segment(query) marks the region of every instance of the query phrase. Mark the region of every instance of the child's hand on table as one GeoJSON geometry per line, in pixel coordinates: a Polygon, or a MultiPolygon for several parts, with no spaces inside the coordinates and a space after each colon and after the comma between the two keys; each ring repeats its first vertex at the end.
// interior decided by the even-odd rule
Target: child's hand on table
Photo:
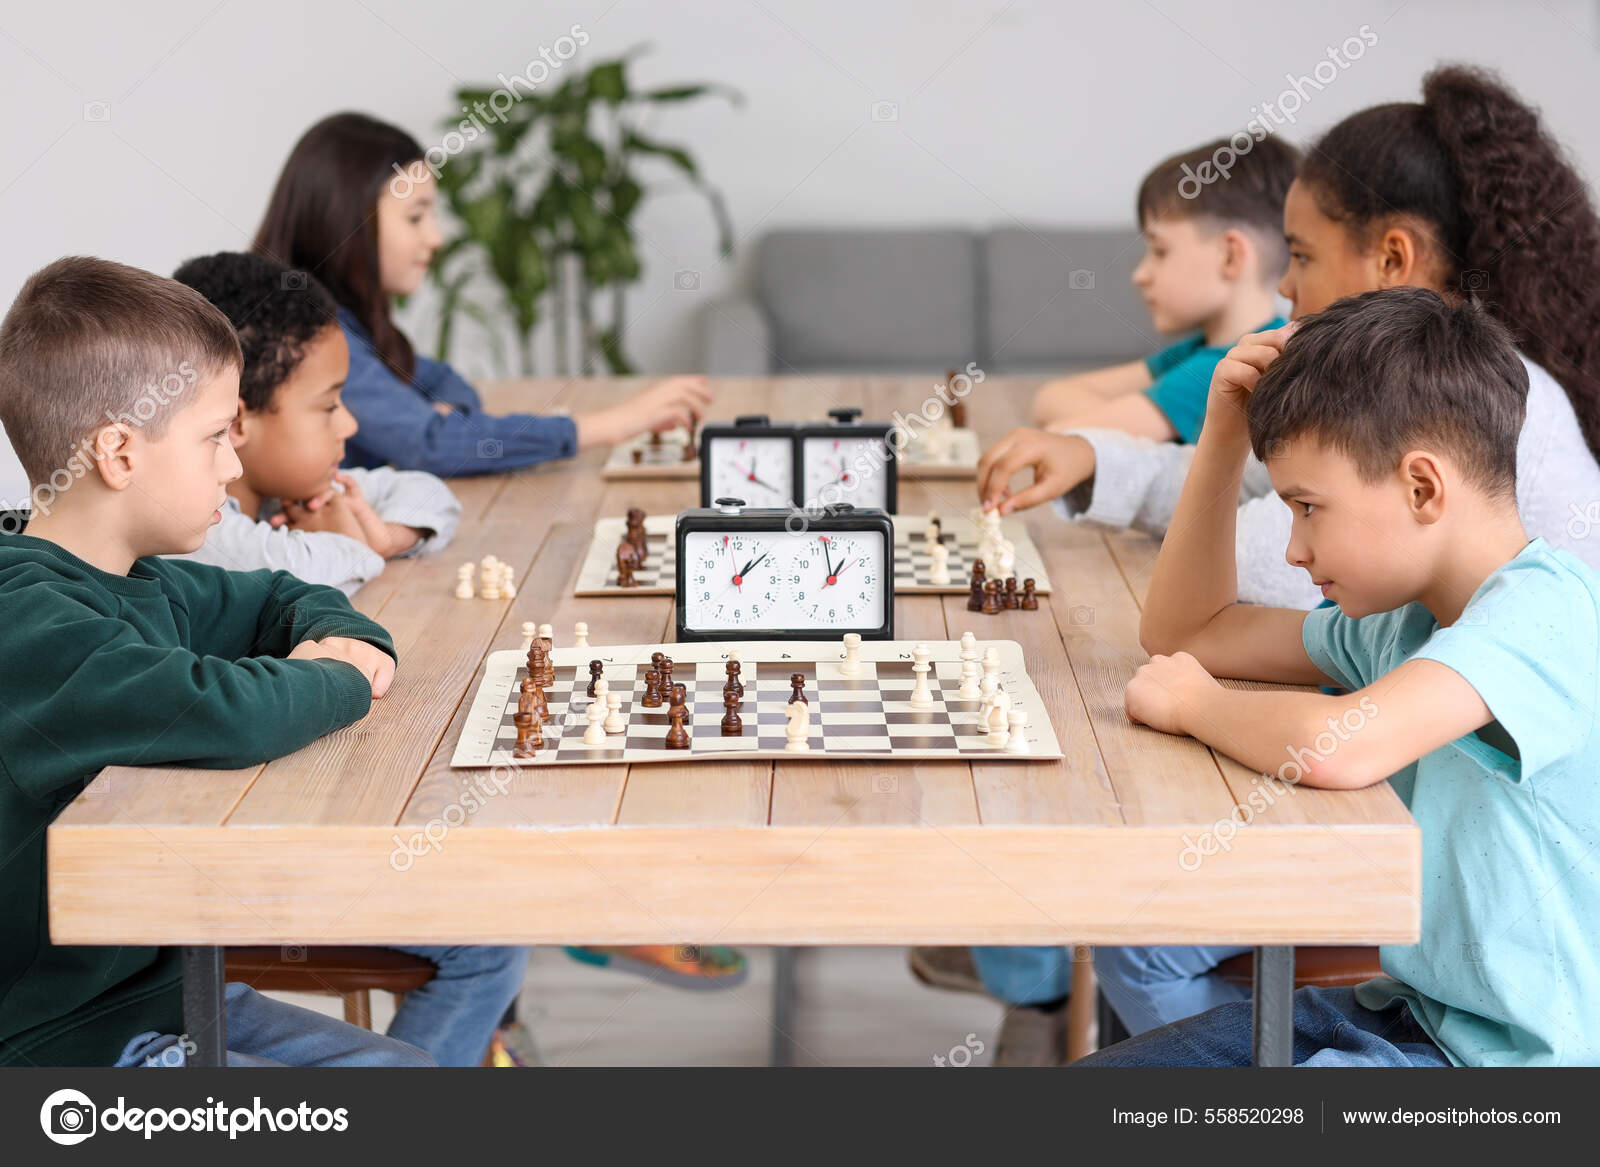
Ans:
{"type": "Polygon", "coordinates": [[[998,507],[1001,514],[1006,515],[1047,502],[1074,488],[1094,473],[1095,459],[1093,447],[1081,437],[1059,435],[1032,428],[1018,428],[1009,433],[982,455],[977,471],[978,493],[985,510],[998,507]],[[1023,469],[1032,469],[1034,482],[1016,494],[1012,493],[1009,485],[1012,478],[1023,469]]]}
{"type": "Polygon", "coordinates": [[[1169,734],[1181,735],[1189,732],[1185,715],[1193,713],[1199,701],[1210,691],[1221,689],[1220,685],[1193,656],[1185,651],[1170,656],[1156,655],[1138,669],[1125,688],[1125,709],[1131,720],[1169,734]]]}
{"type": "Polygon", "coordinates": [[[642,432],[658,432],[697,425],[714,399],[705,376],[679,375],[665,378],[616,406],[576,416],[579,448],[616,444],[642,432]]]}
{"type": "Polygon", "coordinates": [[[289,654],[289,659],[313,660],[318,659],[338,660],[354,665],[368,680],[374,699],[382,698],[388,691],[395,673],[395,660],[385,652],[366,642],[350,638],[333,636],[319,641],[301,641],[289,654]]]}
{"type": "Polygon", "coordinates": [[[342,499],[344,505],[354,513],[363,530],[363,538],[373,550],[387,560],[412,549],[422,537],[422,532],[398,523],[387,522],[380,517],[365,497],[356,480],[343,471],[334,473],[334,481],[344,488],[342,499]]]}

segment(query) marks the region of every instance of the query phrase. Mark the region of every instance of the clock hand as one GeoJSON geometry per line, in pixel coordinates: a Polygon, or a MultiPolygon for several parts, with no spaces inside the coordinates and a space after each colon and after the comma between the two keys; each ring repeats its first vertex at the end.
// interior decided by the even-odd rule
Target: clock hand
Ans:
{"type": "Polygon", "coordinates": [[[733,576],[732,583],[742,591],[742,583],[746,575],[768,557],[769,552],[764,552],[761,556],[748,562],[733,576]]]}
{"type": "Polygon", "coordinates": [[[852,559],[842,564],[836,569],[830,569],[830,573],[822,587],[833,585],[837,582],[837,576],[858,560],[852,559]]]}
{"type": "Polygon", "coordinates": [[[827,566],[827,572],[829,576],[834,575],[831,563],[831,557],[829,553],[829,547],[830,541],[827,536],[819,535],[819,541],[821,542],[827,566]]]}

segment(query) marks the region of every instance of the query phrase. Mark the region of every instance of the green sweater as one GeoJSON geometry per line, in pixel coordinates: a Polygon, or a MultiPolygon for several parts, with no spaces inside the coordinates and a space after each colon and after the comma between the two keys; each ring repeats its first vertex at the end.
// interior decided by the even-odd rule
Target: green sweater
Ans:
{"type": "Polygon", "coordinates": [[[356,612],[337,589],[304,583],[284,572],[237,573],[189,562],[149,558],[138,560],[126,577],[104,573],[49,542],[24,535],[0,536],[0,894],[7,906],[0,916],[0,1064],[111,1065],[129,1040],[144,1031],[181,1032],[180,976],[175,948],[56,946],[49,943],[45,874],[45,828],[103,767],[114,765],[183,765],[223,769],[243,767],[285,755],[366,715],[372,696],[364,674],[346,662],[283,659],[298,642],[338,635],[367,641],[394,655],[384,628],[356,612]]]}

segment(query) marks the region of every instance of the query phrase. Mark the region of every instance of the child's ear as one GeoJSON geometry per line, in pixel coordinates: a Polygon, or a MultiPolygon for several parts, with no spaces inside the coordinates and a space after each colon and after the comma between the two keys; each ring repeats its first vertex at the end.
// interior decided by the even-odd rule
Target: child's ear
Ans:
{"type": "Polygon", "coordinates": [[[249,434],[246,425],[246,412],[242,400],[233,421],[230,426],[229,436],[232,446],[237,449],[245,445],[249,439],[249,434]]]}
{"type": "Polygon", "coordinates": [[[1401,460],[1400,473],[1408,493],[1408,507],[1417,522],[1428,525],[1438,522],[1443,516],[1446,499],[1446,478],[1443,467],[1436,455],[1428,451],[1416,450],[1407,453],[1401,460]]]}
{"type": "Polygon", "coordinates": [[[1236,281],[1247,275],[1254,261],[1255,251],[1251,241],[1245,232],[1236,228],[1230,228],[1221,235],[1223,250],[1221,274],[1225,280],[1236,281]]]}
{"type": "Polygon", "coordinates": [[[1385,288],[1406,286],[1416,282],[1419,273],[1420,249],[1416,235],[1404,226],[1393,225],[1383,231],[1378,242],[1377,262],[1380,287],[1385,288]]]}
{"type": "Polygon", "coordinates": [[[122,491],[132,485],[134,465],[132,445],[135,437],[132,427],[122,422],[114,422],[98,429],[91,438],[96,469],[106,486],[115,491],[122,491]]]}

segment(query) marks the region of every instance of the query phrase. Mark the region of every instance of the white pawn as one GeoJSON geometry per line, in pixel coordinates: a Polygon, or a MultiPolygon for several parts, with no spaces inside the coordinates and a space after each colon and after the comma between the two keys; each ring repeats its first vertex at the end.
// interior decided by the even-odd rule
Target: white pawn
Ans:
{"type": "Polygon", "coordinates": [[[481,565],[481,597],[486,600],[497,600],[501,599],[500,584],[500,574],[497,560],[493,556],[483,558],[481,565]]]}
{"type": "Polygon", "coordinates": [[[996,555],[998,566],[998,578],[1002,580],[1009,578],[1015,574],[1015,545],[1010,539],[1000,538],[996,544],[996,555]]]}
{"type": "Polygon", "coordinates": [[[589,631],[588,626],[586,622],[579,621],[574,625],[575,647],[581,648],[585,648],[589,647],[588,635],[589,631]]]}
{"type": "Polygon", "coordinates": [[[549,641],[552,647],[554,642],[553,631],[553,626],[548,623],[539,624],[538,633],[539,638],[549,641]]]}
{"type": "Polygon", "coordinates": [[[512,599],[516,597],[516,590],[514,576],[514,568],[508,564],[500,564],[500,590],[503,598],[512,599]]]}
{"type": "Polygon", "coordinates": [[[607,713],[603,728],[607,734],[620,734],[626,731],[627,723],[620,711],[622,697],[620,692],[608,692],[606,698],[607,713]]]}
{"type": "Polygon", "coordinates": [[[596,699],[590,702],[586,712],[587,726],[582,740],[584,744],[590,746],[606,744],[606,732],[603,724],[605,715],[604,702],[599,696],[598,685],[596,699]]]}
{"type": "Polygon", "coordinates": [[[475,595],[473,581],[475,570],[473,563],[465,563],[458,569],[455,599],[472,599],[475,595]]]}
{"type": "Polygon", "coordinates": [[[523,641],[521,651],[525,654],[530,653],[533,642],[537,635],[537,629],[535,623],[531,621],[522,622],[521,630],[523,641]]]}
{"type": "Polygon", "coordinates": [[[982,705],[983,715],[986,719],[990,701],[994,693],[998,691],[998,681],[996,676],[985,671],[981,678],[979,690],[979,699],[982,705]]]}
{"type": "Polygon", "coordinates": [[[1007,715],[1009,735],[1005,748],[1008,753],[1024,753],[1028,751],[1028,742],[1025,735],[1025,727],[1027,720],[1027,712],[1022,709],[1011,709],[1007,715]]]}
{"type": "Polygon", "coordinates": [[[788,720],[786,727],[786,751],[797,752],[809,750],[809,705],[805,702],[791,702],[785,707],[788,720]]]}
{"type": "Polygon", "coordinates": [[[933,548],[941,544],[941,524],[938,516],[929,516],[924,531],[924,541],[927,550],[931,555],[933,548]]]}
{"type": "Polygon", "coordinates": [[[951,580],[948,564],[949,550],[945,545],[939,543],[933,545],[930,550],[931,560],[929,580],[931,585],[940,586],[946,586],[950,584],[951,580]]]}
{"type": "Polygon", "coordinates": [[[979,657],[974,634],[970,631],[965,631],[961,638],[961,684],[957,695],[959,700],[968,701],[979,699],[981,695],[979,683],[980,671],[978,661],[979,657]]]}
{"type": "Polygon", "coordinates": [[[842,676],[851,677],[857,676],[861,674],[860,654],[862,639],[860,634],[850,633],[843,636],[844,659],[839,667],[839,671],[842,676]]]}
{"type": "Polygon", "coordinates": [[[915,684],[908,703],[913,710],[933,709],[936,705],[929,682],[931,650],[926,643],[917,643],[913,649],[913,661],[912,670],[915,675],[915,684]]]}

